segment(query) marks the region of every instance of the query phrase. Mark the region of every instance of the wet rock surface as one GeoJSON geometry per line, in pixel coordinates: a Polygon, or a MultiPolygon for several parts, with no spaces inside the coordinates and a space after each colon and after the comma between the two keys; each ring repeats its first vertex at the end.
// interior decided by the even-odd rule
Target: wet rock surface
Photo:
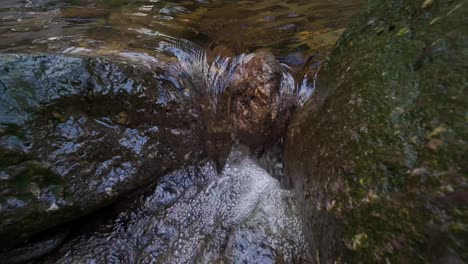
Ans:
{"type": "Polygon", "coordinates": [[[314,96],[294,118],[288,131],[285,156],[286,174],[295,191],[313,257],[319,263],[347,262],[352,263],[464,263],[467,259],[467,171],[466,162],[467,144],[466,109],[467,103],[466,88],[467,33],[466,21],[467,5],[465,1],[389,1],[379,0],[369,2],[361,14],[357,16],[338,42],[329,60],[321,71],[314,96]]]}
{"type": "Polygon", "coordinates": [[[0,220],[0,246],[10,247],[33,234],[90,212],[113,201],[124,194],[155,180],[160,176],[182,165],[196,160],[203,153],[202,149],[193,150],[192,145],[199,141],[198,132],[200,124],[185,102],[181,92],[159,82],[157,69],[149,70],[145,67],[101,58],[71,57],[56,55],[0,55],[0,220]]]}
{"type": "MultiPolygon", "coordinates": [[[[207,157],[215,161],[218,172],[222,169],[235,139],[257,146],[270,142],[279,137],[286,124],[279,116],[286,108],[281,102],[287,93],[289,102],[293,102],[291,86],[284,86],[284,82],[291,81],[271,53],[261,52],[233,57],[213,57],[208,60],[202,48],[188,44],[190,48],[196,47],[194,52],[187,52],[179,47],[173,51],[178,60],[160,60],[128,54],[107,58],[86,56],[6,54],[0,56],[1,109],[0,132],[1,177],[0,232],[1,260],[18,262],[42,255],[56,248],[63,239],[48,239],[51,228],[88,214],[112,203],[129,193],[157,180],[163,174],[207,157]],[[30,237],[38,233],[38,237],[28,241],[30,237]]],[[[277,150],[272,152],[273,156],[261,162],[270,164],[269,172],[278,178],[282,169],[274,161],[277,150]]],[[[243,230],[239,236],[253,236],[250,232],[243,230]]]]}
{"type": "Polygon", "coordinates": [[[231,82],[224,95],[228,97],[227,101],[220,107],[227,107],[230,114],[229,119],[232,125],[240,140],[250,144],[261,144],[271,139],[271,134],[275,129],[276,122],[280,111],[280,90],[282,74],[282,70],[279,63],[272,54],[264,52],[259,52],[243,57],[235,71],[231,82]]]}
{"type": "Polygon", "coordinates": [[[49,253],[55,250],[65,242],[68,237],[70,233],[70,227],[61,226],[61,227],[49,229],[31,238],[24,242],[18,246],[4,250],[0,254],[0,260],[4,263],[27,263],[34,259],[37,259],[48,253],[49,253]]]}
{"type": "MultiPolygon", "coordinates": [[[[238,52],[252,51],[260,47],[283,54],[298,50],[295,55],[285,57],[283,61],[300,68],[308,59],[311,52],[324,57],[337,36],[319,36],[340,33],[347,14],[356,8],[358,1],[353,1],[339,12],[340,20],[309,31],[310,20],[323,20],[303,15],[317,9],[325,19],[328,5],[296,3],[267,6],[272,3],[210,3],[204,1],[181,3],[159,1],[97,3],[86,1],[74,1],[72,5],[47,1],[12,1],[2,4],[2,52],[58,52],[72,55],[0,55],[0,263],[24,262],[52,251],[71,235],[73,239],[45,262],[93,262],[189,262],[196,258],[206,262],[305,263],[310,261],[297,217],[297,213],[291,193],[280,189],[277,183],[250,158],[241,159],[241,165],[228,161],[235,171],[227,170],[219,176],[234,140],[255,146],[256,156],[263,156],[259,163],[283,184],[281,152],[282,143],[275,142],[282,136],[291,110],[299,98],[302,102],[311,95],[310,84],[296,86],[295,82],[307,75],[301,69],[296,73],[287,72],[272,54],[263,51],[235,56],[238,52]],[[108,204],[126,207],[122,199],[168,172],[206,158],[215,160],[218,173],[213,168],[176,171],[144,195],[98,231],[91,234],[75,230],[68,236],[69,221],[89,221],[81,217],[97,211],[100,215],[108,204]],[[204,39],[203,35],[215,37],[216,46],[206,55],[199,46],[184,59],[179,56],[183,51],[177,48],[169,61],[160,61],[166,55],[163,45],[185,39],[172,31],[191,31],[189,38],[204,39]],[[254,46],[243,33],[242,42],[232,45],[230,37],[238,38],[239,28],[253,30],[254,46]],[[282,37],[290,30],[292,43],[282,37]],[[64,224],[66,231],[56,231],[55,227],[64,224]],[[190,231],[177,230],[174,226],[184,226],[190,231]],[[169,191],[157,189],[168,184],[169,191]],[[181,236],[175,243],[171,237],[175,235],[181,236]],[[263,10],[271,14],[263,18],[263,10]],[[262,30],[263,22],[269,30],[262,30]],[[217,28],[207,29],[213,23],[217,28]]],[[[309,74],[308,81],[314,81],[315,74],[309,74]]]]}

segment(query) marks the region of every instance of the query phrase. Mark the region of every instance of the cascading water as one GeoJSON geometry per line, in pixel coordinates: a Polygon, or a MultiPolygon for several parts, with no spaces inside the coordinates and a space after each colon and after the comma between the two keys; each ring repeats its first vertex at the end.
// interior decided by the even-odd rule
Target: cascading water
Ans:
{"type": "MultiPolygon", "coordinates": [[[[25,146],[11,151],[45,155],[30,158],[45,166],[48,174],[57,174],[58,183],[45,181],[42,174],[33,177],[19,187],[22,196],[16,193],[18,188],[5,185],[15,178],[1,174],[0,187],[6,186],[6,202],[0,205],[0,213],[13,212],[7,222],[22,230],[12,244],[4,235],[5,248],[0,248],[0,262],[18,263],[34,259],[41,263],[308,263],[311,259],[292,192],[283,188],[290,185],[281,174],[282,139],[290,114],[313,94],[317,70],[361,1],[285,1],[271,0],[249,1],[132,1],[48,0],[32,1],[10,0],[0,4],[0,53],[21,54],[0,58],[0,70],[5,77],[6,97],[18,85],[20,91],[24,85],[15,80],[24,80],[41,94],[51,93],[50,98],[33,98],[34,108],[13,114],[15,118],[40,117],[20,128],[33,135],[41,131],[39,139],[13,138],[25,146]],[[87,219],[92,212],[104,218],[104,222],[87,219]],[[25,205],[33,220],[14,217],[23,215],[25,205]],[[104,207],[119,208],[109,216],[102,212],[104,207]],[[134,200],[125,196],[143,190],[134,200]],[[238,142],[249,146],[253,154],[238,142]],[[140,188],[151,181],[153,186],[140,188]],[[210,43],[205,46],[192,43],[210,43]]],[[[8,98],[6,106],[16,106],[16,97],[8,98]]]]}
{"type": "MultiPolygon", "coordinates": [[[[45,262],[73,263],[201,263],[307,263],[310,259],[292,193],[281,188],[280,183],[261,167],[247,147],[237,146],[227,156],[237,132],[244,130],[253,134],[260,132],[265,123],[273,125],[292,104],[298,101],[295,81],[291,74],[270,54],[243,54],[234,58],[217,56],[209,59],[205,49],[190,42],[162,45],[161,52],[171,52],[178,59],[167,70],[152,77],[168,86],[166,90],[183,99],[208,132],[206,137],[208,142],[215,140],[215,147],[210,153],[210,145],[205,146],[208,150],[208,161],[203,166],[186,168],[167,175],[151,190],[134,202],[135,206],[122,211],[119,215],[90,232],[76,232],[68,242],[48,258],[45,262]],[[249,123],[250,116],[228,107],[237,102],[246,112],[258,109],[266,113],[255,123],[249,123]],[[252,91],[259,89],[261,100],[244,102],[244,94],[237,91],[236,82],[242,84],[250,100],[252,91]],[[245,80],[253,76],[253,80],[246,87],[245,80]],[[276,115],[270,116],[269,110],[274,111],[276,115]],[[240,97],[228,97],[238,93],[240,97]],[[245,126],[239,128],[239,122],[245,126]]],[[[147,141],[121,139],[118,144],[128,149],[139,148],[136,152],[140,153],[147,141]]],[[[144,137],[136,130],[127,128],[135,138],[144,137]]],[[[16,261],[20,258],[0,255],[4,259],[16,261]]],[[[38,244],[38,252],[50,250],[38,244]]],[[[106,193],[112,194],[112,188],[108,187],[106,193]]],[[[148,66],[152,65],[151,60],[145,60],[148,66]]],[[[182,133],[176,129],[170,133],[182,133]]]]}

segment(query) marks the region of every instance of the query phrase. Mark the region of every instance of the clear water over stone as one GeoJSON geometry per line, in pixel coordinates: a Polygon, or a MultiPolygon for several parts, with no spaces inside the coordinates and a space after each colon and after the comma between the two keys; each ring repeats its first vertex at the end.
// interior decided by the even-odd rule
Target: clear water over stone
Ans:
{"type": "Polygon", "coordinates": [[[134,207],[122,211],[117,218],[101,225],[97,231],[76,238],[68,242],[60,251],[62,255],[58,263],[307,263],[311,260],[302,234],[301,225],[292,192],[281,188],[280,183],[259,166],[246,147],[238,146],[232,150],[222,174],[217,174],[213,164],[208,163],[201,167],[191,167],[174,172],[166,176],[146,194],[139,196],[134,207]]]}

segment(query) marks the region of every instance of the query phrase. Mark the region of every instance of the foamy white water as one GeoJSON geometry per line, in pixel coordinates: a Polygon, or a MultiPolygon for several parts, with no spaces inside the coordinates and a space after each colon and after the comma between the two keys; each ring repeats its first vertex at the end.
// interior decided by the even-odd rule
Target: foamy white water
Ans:
{"type": "Polygon", "coordinates": [[[279,182],[271,176],[250,157],[246,148],[241,146],[235,148],[230,155],[225,168],[221,175],[217,175],[213,164],[208,164],[201,168],[189,168],[172,173],[164,177],[150,195],[142,196],[138,207],[122,212],[118,218],[91,235],[83,236],[72,241],[65,248],[66,254],[57,262],[66,263],[223,263],[308,263],[310,259],[303,236],[296,206],[291,192],[281,189],[279,182]]]}

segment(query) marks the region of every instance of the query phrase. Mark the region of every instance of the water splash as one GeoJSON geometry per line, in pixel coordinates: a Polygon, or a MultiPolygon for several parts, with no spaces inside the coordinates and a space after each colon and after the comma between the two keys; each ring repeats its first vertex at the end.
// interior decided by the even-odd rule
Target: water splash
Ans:
{"type": "Polygon", "coordinates": [[[197,105],[204,101],[209,101],[213,111],[216,112],[218,100],[219,96],[225,91],[232,80],[235,70],[241,63],[245,55],[243,54],[235,58],[216,56],[210,60],[206,54],[210,45],[197,45],[191,41],[179,41],[170,42],[161,42],[159,46],[159,51],[171,52],[178,59],[178,63],[174,72],[179,72],[177,79],[183,83],[178,86],[186,87],[189,91],[193,101],[197,105]]]}

